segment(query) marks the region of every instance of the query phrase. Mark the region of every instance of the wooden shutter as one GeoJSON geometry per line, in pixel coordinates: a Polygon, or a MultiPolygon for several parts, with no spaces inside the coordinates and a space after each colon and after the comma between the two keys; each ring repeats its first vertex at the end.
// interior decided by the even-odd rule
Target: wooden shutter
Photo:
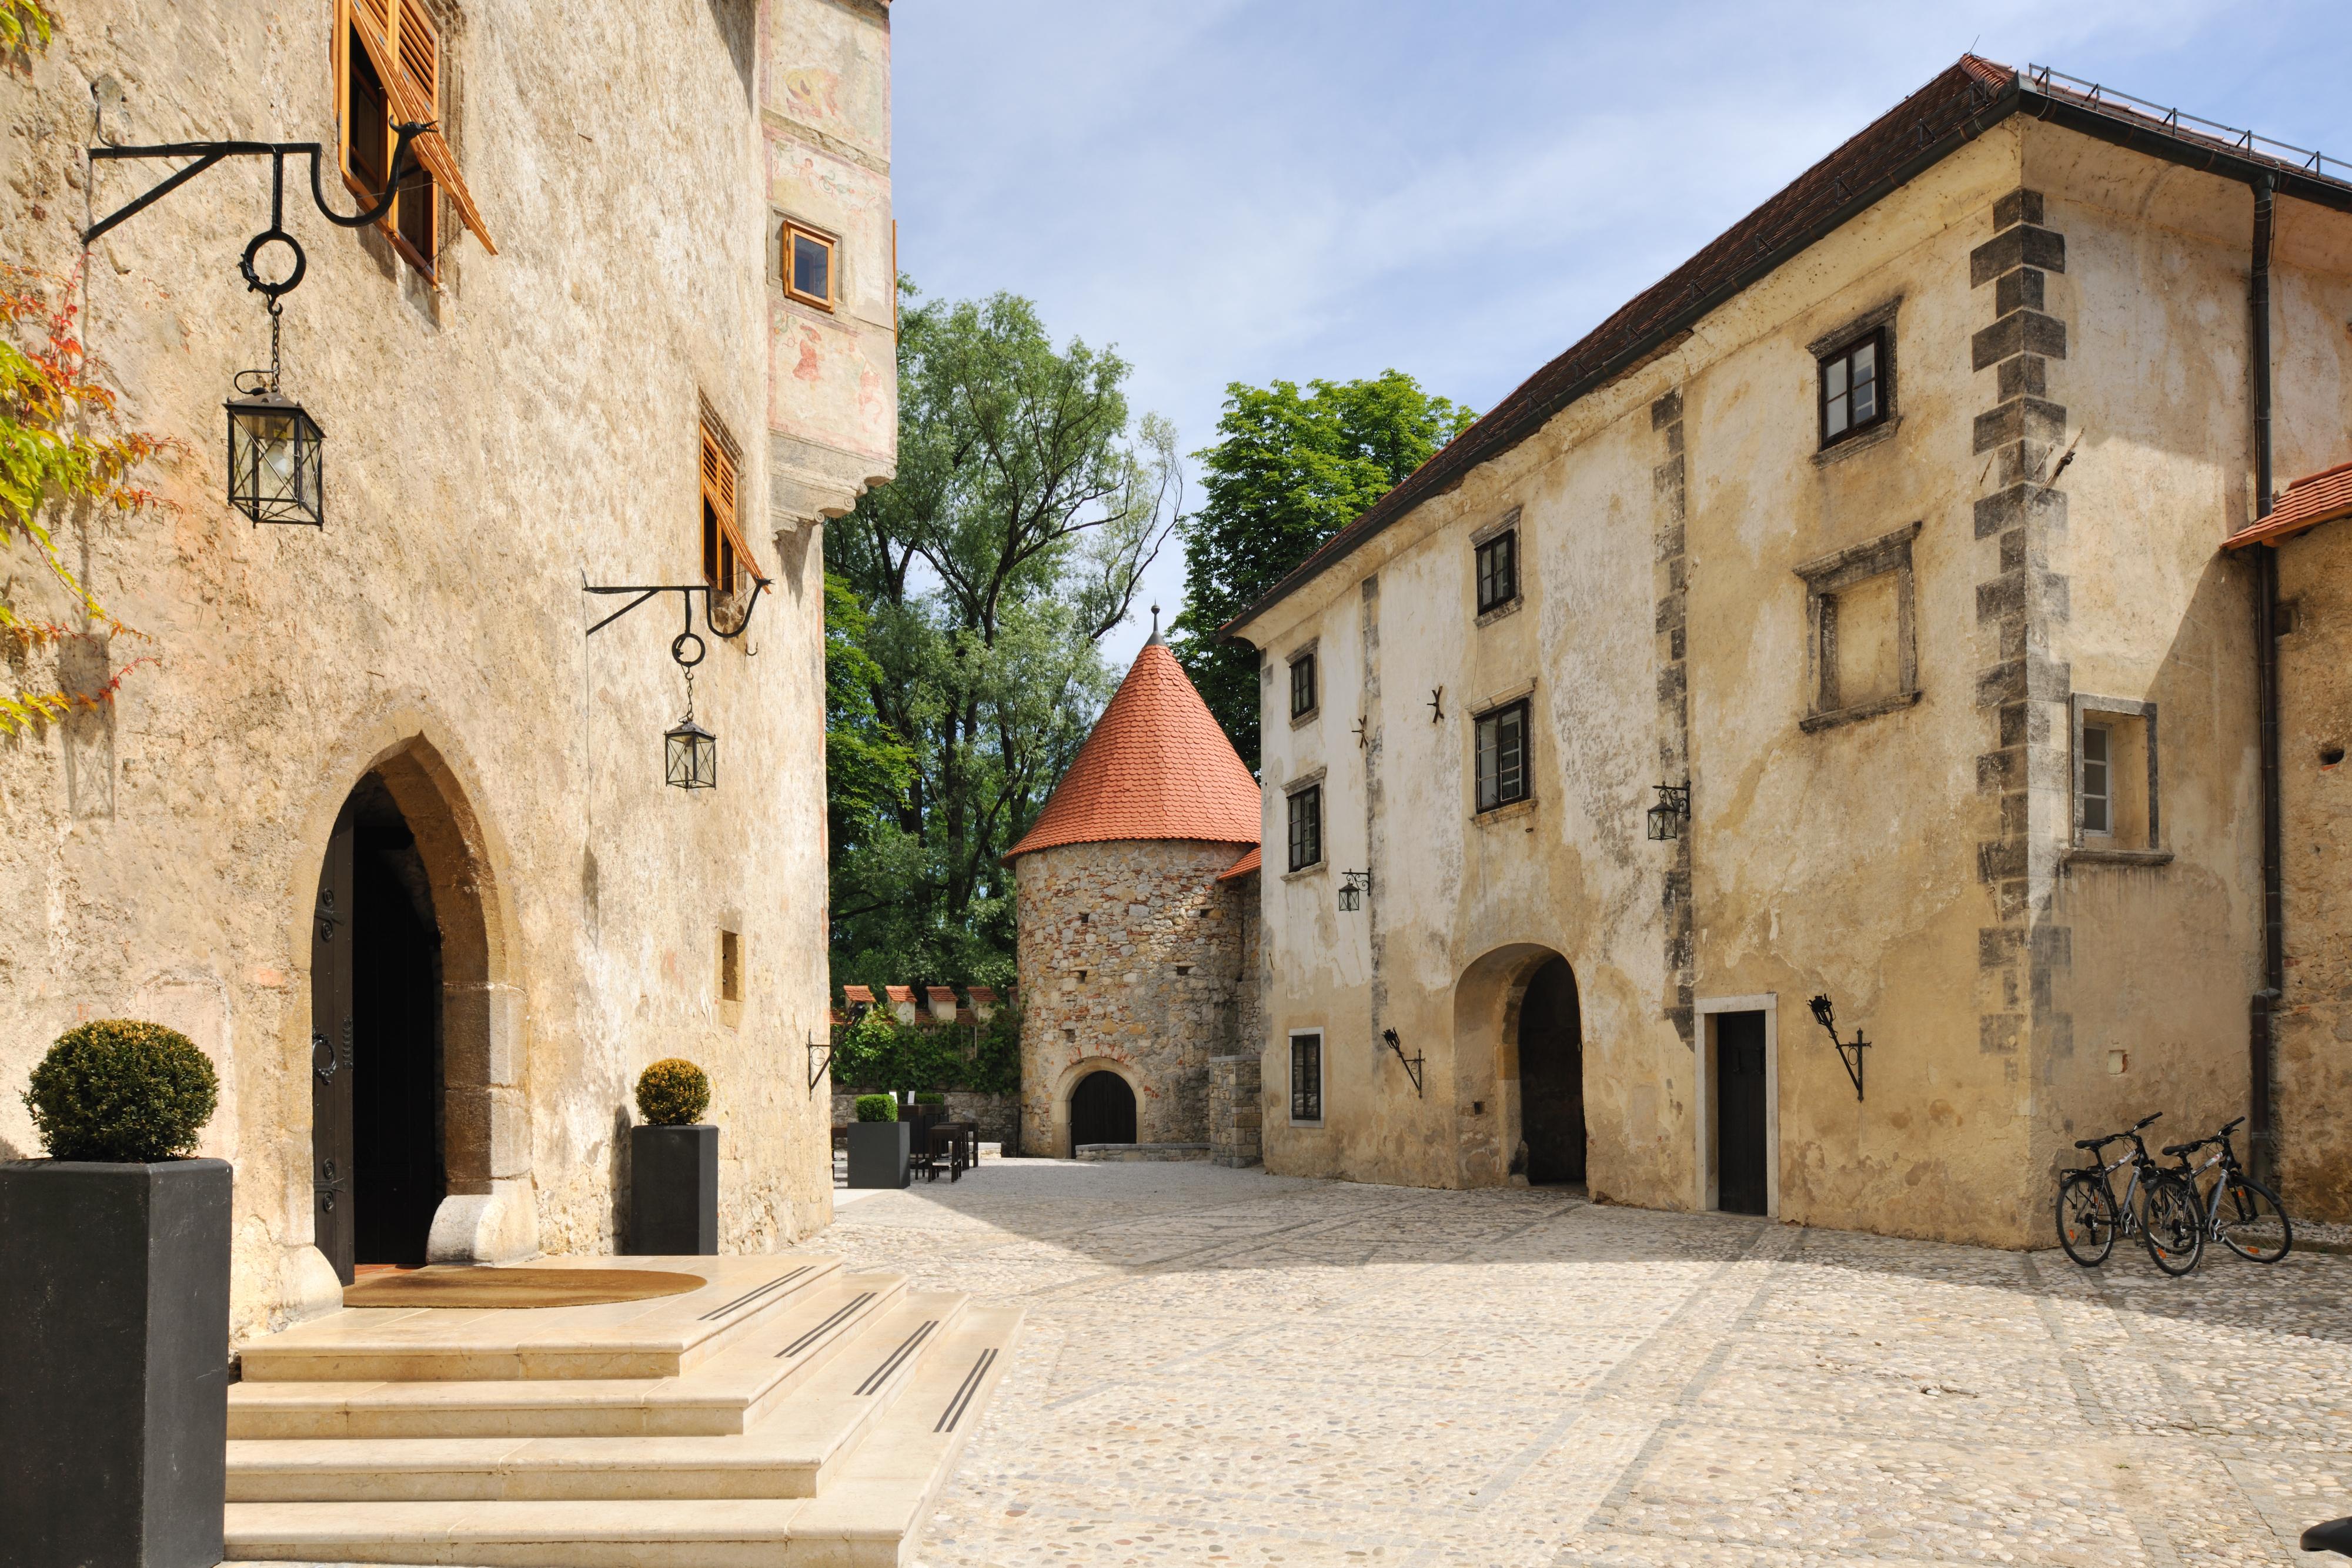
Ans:
{"type": "MultiPolygon", "coordinates": [[[[756,563],[745,543],[737,518],[737,464],[719,434],[706,419],[701,430],[701,491],[703,498],[717,517],[724,541],[731,548],[741,570],[757,574],[756,563]]],[[[722,591],[732,591],[734,573],[718,585],[722,591]]]]}
{"type": "MultiPolygon", "coordinates": [[[[438,70],[442,45],[437,27],[420,0],[343,0],[341,9],[365,48],[392,103],[394,121],[438,122],[441,108],[438,70]]],[[[415,154],[451,199],[460,218],[492,256],[498,252],[444,136],[437,129],[418,136],[410,143],[415,154]]]]}

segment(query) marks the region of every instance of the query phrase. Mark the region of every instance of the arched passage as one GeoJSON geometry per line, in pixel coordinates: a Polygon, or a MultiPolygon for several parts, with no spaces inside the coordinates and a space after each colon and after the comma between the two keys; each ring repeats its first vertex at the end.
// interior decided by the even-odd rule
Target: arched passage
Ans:
{"type": "Polygon", "coordinates": [[[1454,988],[1454,1082],[1458,1134],[1459,1180],[1465,1186],[1494,1185],[1513,1179],[1567,1182],[1583,1179],[1581,1019],[1574,977],[1561,952],[1545,943],[1526,941],[1495,946],[1465,967],[1454,988]],[[1525,1016],[1531,1006],[1536,1013],[1530,1028],[1525,1016]]]}
{"type": "Polygon", "coordinates": [[[1517,1051],[1520,1071],[1522,1135],[1527,1147],[1527,1177],[1531,1184],[1583,1184],[1586,1178],[1586,1134],[1580,1002],[1574,974],[1565,959],[1553,956],[1529,977],[1517,1016],[1517,1051]]]}
{"type": "Polygon", "coordinates": [[[1072,1148],[1087,1145],[1135,1143],[1138,1135],[1137,1104],[1133,1090],[1119,1073],[1101,1069],[1080,1079],[1071,1092],[1069,1116],[1072,1148]]]}

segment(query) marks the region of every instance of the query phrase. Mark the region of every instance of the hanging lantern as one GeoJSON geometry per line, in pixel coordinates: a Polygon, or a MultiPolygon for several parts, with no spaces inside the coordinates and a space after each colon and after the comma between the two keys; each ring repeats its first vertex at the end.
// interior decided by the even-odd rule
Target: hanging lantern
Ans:
{"type": "Polygon", "coordinates": [[[322,431],[301,406],[279,395],[273,387],[249,392],[243,388],[226,405],[228,423],[228,502],[256,523],[323,526],[321,454],[322,431]]]}
{"type": "Polygon", "coordinates": [[[1681,824],[1689,817],[1690,787],[1687,782],[1680,787],[1662,785],[1654,787],[1660,798],[1659,802],[1647,810],[1647,837],[1654,841],[1674,841],[1679,839],[1681,824]]]}
{"type": "Polygon", "coordinates": [[[666,734],[667,783],[686,789],[716,789],[716,737],[694,720],[690,708],[687,716],[666,734]]]}

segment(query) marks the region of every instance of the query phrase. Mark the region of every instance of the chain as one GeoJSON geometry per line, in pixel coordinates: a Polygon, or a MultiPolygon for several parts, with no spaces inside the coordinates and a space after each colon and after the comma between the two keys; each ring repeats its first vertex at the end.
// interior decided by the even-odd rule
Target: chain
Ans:
{"type": "Polygon", "coordinates": [[[694,714],[693,689],[694,675],[692,666],[685,666],[685,675],[687,686],[688,706],[685,716],[686,720],[691,722],[694,714]]]}
{"type": "Polygon", "coordinates": [[[268,308],[270,319],[271,348],[271,363],[269,376],[269,387],[273,395],[278,391],[280,370],[280,336],[282,308],[278,298],[273,296],[269,299],[268,308]]]}

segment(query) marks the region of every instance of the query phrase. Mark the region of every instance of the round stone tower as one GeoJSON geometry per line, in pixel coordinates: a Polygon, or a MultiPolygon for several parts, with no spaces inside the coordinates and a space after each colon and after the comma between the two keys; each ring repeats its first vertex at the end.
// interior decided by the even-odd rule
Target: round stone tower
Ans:
{"type": "Polygon", "coordinates": [[[1258,1046],[1238,1040],[1245,998],[1254,993],[1261,791],[1156,628],[1030,831],[1006,854],[1017,875],[1017,959],[1022,1010],[1022,1140],[1027,1153],[1069,1156],[1078,1145],[1142,1145],[1129,1155],[1209,1155],[1209,1060],[1258,1046]]]}

